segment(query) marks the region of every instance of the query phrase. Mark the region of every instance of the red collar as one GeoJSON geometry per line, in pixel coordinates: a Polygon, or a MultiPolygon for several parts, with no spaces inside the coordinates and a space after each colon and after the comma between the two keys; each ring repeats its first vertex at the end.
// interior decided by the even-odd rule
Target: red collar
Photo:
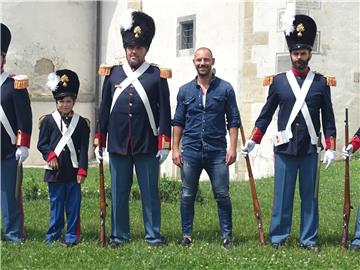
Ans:
{"type": "Polygon", "coordinates": [[[301,73],[298,71],[293,67],[291,69],[294,75],[297,77],[305,78],[310,70],[309,68],[305,71],[302,73],[301,73]]]}

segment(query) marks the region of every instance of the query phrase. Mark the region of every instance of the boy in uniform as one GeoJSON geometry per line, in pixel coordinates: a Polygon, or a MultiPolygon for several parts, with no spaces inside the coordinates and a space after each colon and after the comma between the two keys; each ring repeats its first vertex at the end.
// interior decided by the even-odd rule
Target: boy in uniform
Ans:
{"type": "Polygon", "coordinates": [[[79,88],[80,83],[76,73],[70,70],[65,69],[49,74],[47,85],[52,91],[53,96],[56,101],[56,111],[50,114],[41,117],[39,123],[40,132],[39,133],[38,150],[42,153],[43,157],[46,162],[46,167],[44,179],[48,183],[48,187],[50,198],[50,221],[49,228],[46,234],[46,241],[50,244],[57,240],[61,237],[64,224],[64,209],[67,217],[67,227],[65,235],[65,246],[71,246],[75,245],[79,242],[80,236],[80,221],[81,185],[87,176],[89,135],[90,131],[88,119],[82,117],[73,111],[79,88]]]}

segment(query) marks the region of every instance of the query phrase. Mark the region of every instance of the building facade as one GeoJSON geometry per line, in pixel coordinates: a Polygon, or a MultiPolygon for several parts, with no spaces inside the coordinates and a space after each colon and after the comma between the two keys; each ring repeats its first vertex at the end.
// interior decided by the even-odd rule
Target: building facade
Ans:
{"type": "MultiPolygon", "coordinates": [[[[124,55],[119,26],[119,17],[125,9],[130,8],[142,10],[154,18],[156,26],[156,33],[146,60],[172,69],[173,78],[169,80],[172,114],[175,110],[177,93],[180,86],[194,78],[196,74],[192,61],[194,50],[199,47],[206,46],[212,50],[215,58],[216,74],[232,84],[236,92],[238,104],[245,132],[248,137],[267,96],[267,89],[262,86],[262,77],[285,71],[290,68],[290,61],[285,39],[280,27],[280,17],[289,1],[260,1],[174,0],[166,1],[142,0],[122,1],[86,2],[82,1],[36,2],[1,2],[1,21],[8,25],[12,31],[13,37],[8,54],[6,70],[18,74],[27,74],[30,78],[30,91],[33,111],[33,133],[31,145],[31,154],[25,165],[40,165],[44,162],[36,148],[38,135],[37,120],[42,114],[50,112],[56,108],[50,92],[46,87],[47,75],[55,69],[70,68],[77,72],[81,80],[79,98],[74,109],[91,120],[93,132],[95,126],[97,109],[101,95],[101,79],[97,75],[97,67],[99,63],[119,63],[124,59],[124,55]]],[[[314,18],[317,24],[318,31],[310,65],[311,69],[337,78],[337,86],[331,89],[338,133],[337,137],[338,153],[344,144],[344,110],[349,107],[350,117],[350,133],[355,132],[360,125],[360,72],[359,1],[338,2],[309,0],[296,2],[297,13],[306,14],[314,18]]],[[[275,121],[272,122],[261,144],[250,155],[255,178],[273,175],[273,156],[271,136],[275,121]]],[[[245,163],[239,154],[238,161],[230,169],[232,179],[246,179],[247,175],[245,163]]],[[[179,172],[169,156],[162,168],[162,173],[179,178],[179,172]]],[[[91,147],[88,155],[93,156],[91,147]]],[[[208,178],[205,173],[201,178],[208,178]]]]}

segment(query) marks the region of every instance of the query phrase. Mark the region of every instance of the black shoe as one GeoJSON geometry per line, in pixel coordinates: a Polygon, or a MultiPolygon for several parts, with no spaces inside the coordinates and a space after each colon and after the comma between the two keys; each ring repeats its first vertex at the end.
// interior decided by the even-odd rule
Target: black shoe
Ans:
{"type": "Polygon", "coordinates": [[[117,237],[116,240],[110,239],[109,243],[109,247],[114,249],[118,248],[122,246],[126,243],[130,241],[128,240],[119,240],[117,237]]]}
{"type": "Polygon", "coordinates": [[[300,246],[305,249],[310,250],[314,252],[319,252],[319,250],[320,250],[318,245],[316,244],[304,245],[306,244],[301,244],[300,246]]]}
{"type": "Polygon", "coordinates": [[[285,243],[283,242],[279,242],[281,243],[271,243],[271,247],[275,249],[277,249],[285,245],[285,243]]]}
{"type": "Polygon", "coordinates": [[[64,244],[63,242],[64,247],[69,248],[76,246],[78,243],[79,242],[69,243],[65,242],[64,244]]]}
{"type": "Polygon", "coordinates": [[[222,245],[225,249],[229,249],[233,247],[233,242],[231,237],[225,237],[224,239],[223,237],[223,241],[222,245]]]}
{"type": "Polygon", "coordinates": [[[154,247],[156,248],[164,246],[166,243],[165,237],[161,236],[159,241],[155,242],[148,242],[148,244],[150,247],[154,247]]]}
{"type": "Polygon", "coordinates": [[[360,249],[360,245],[355,244],[351,244],[350,246],[350,250],[354,251],[358,251],[359,253],[360,249]]]}
{"type": "Polygon", "coordinates": [[[181,245],[184,246],[188,247],[192,245],[192,240],[191,236],[183,236],[183,238],[181,242],[181,245]]]}

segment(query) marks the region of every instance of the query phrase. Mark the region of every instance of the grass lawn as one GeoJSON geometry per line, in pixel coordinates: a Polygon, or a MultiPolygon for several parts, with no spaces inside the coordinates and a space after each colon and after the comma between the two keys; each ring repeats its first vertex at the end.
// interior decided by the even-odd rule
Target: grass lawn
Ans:
{"type": "MultiPolygon", "coordinates": [[[[233,221],[234,247],[230,250],[226,250],[221,247],[216,205],[208,182],[201,182],[200,187],[203,198],[202,202],[197,202],[194,227],[194,245],[188,249],[178,245],[181,237],[179,206],[179,202],[162,203],[162,234],[167,238],[168,244],[161,248],[150,248],[143,240],[143,227],[140,200],[131,200],[131,242],[118,249],[101,248],[97,245],[99,221],[99,200],[97,196],[98,181],[96,168],[91,168],[88,179],[83,186],[83,198],[81,212],[82,239],[76,247],[66,248],[59,243],[49,246],[44,243],[44,235],[47,229],[49,217],[49,204],[47,199],[46,184],[42,182],[43,171],[39,169],[26,169],[24,173],[25,179],[24,187],[25,199],[24,203],[26,242],[20,245],[13,245],[1,242],[1,269],[360,269],[360,253],[339,249],[341,235],[343,198],[344,162],[338,162],[329,170],[321,172],[320,191],[319,195],[320,215],[319,241],[321,249],[318,254],[298,247],[300,218],[298,188],[295,199],[292,233],[286,246],[276,250],[267,245],[259,246],[255,218],[253,214],[250,190],[248,182],[231,182],[231,194],[233,206],[233,221]]],[[[273,179],[269,178],[256,181],[257,190],[262,210],[265,233],[268,234],[272,203],[273,179]]],[[[354,208],[351,214],[350,237],[353,235],[357,206],[360,202],[360,160],[353,159],[351,163],[351,197],[354,208]]],[[[108,198],[107,219],[107,235],[110,231],[110,201],[108,198]]],[[[109,186],[109,177],[106,173],[106,185],[109,186]]]]}

